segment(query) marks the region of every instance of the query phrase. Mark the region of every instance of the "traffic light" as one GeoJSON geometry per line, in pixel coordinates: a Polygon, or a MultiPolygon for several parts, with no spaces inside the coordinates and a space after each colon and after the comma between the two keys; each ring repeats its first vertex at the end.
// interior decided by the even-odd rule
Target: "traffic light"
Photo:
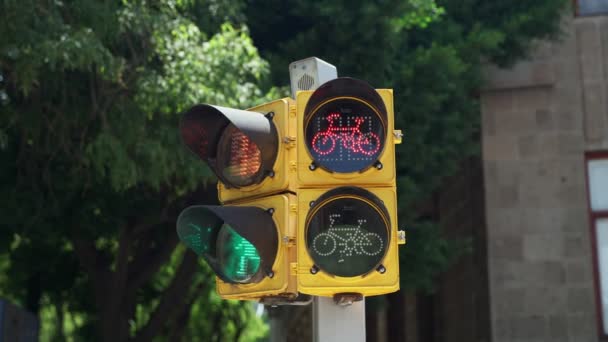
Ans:
{"type": "Polygon", "coordinates": [[[316,91],[299,91],[296,96],[298,123],[298,131],[303,135],[303,139],[299,139],[298,152],[298,180],[301,187],[348,185],[353,181],[362,186],[394,186],[395,182],[394,151],[393,118],[393,98],[391,89],[374,89],[364,81],[351,78],[338,78],[321,85],[316,91]]]}
{"type": "Polygon", "coordinates": [[[291,262],[296,259],[293,244],[283,240],[284,236],[294,236],[294,229],[296,222],[296,212],[289,209],[296,204],[295,195],[283,194],[252,200],[228,206],[192,206],[184,210],[180,215],[177,222],[177,232],[181,241],[207,262],[216,275],[217,292],[224,298],[241,299],[253,299],[270,296],[292,299],[297,296],[295,276],[291,271],[291,262]]]}
{"type": "Polygon", "coordinates": [[[398,244],[405,242],[397,232],[395,153],[394,144],[400,143],[401,135],[394,128],[392,89],[373,89],[367,82],[351,78],[338,78],[327,82],[314,91],[298,91],[295,101],[288,98],[270,102],[247,110],[241,110],[204,104],[195,106],[183,114],[180,124],[181,136],[188,149],[205,162],[218,177],[218,194],[223,206],[193,206],[184,210],[178,219],[177,230],[180,240],[208,263],[216,275],[217,291],[223,298],[244,299],[266,299],[272,302],[287,302],[302,294],[322,296],[350,295],[367,296],[393,292],[399,290],[398,244]]]}
{"type": "Polygon", "coordinates": [[[397,230],[397,220],[395,158],[394,144],[400,143],[401,136],[399,131],[394,130],[394,120],[392,90],[384,89],[375,89],[365,82],[351,78],[338,78],[324,84],[314,91],[300,91],[296,96],[298,131],[304,137],[298,141],[298,223],[297,240],[298,250],[297,271],[298,291],[309,295],[328,296],[351,294],[367,296],[393,292],[399,290],[398,244],[404,242],[397,230]]]}
{"type": "Polygon", "coordinates": [[[290,265],[295,262],[296,254],[294,243],[297,214],[296,208],[297,200],[290,188],[290,178],[296,175],[288,165],[287,160],[295,160],[295,150],[291,133],[296,129],[294,100],[286,98],[246,110],[241,110],[204,104],[195,106],[181,116],[180,132],[185,145],[197,156],[209,166],[219,179],[218,187],[219,199],[225,206],[192,206],[183,211],[177,220],[177,232],[181,241],[207,262],[216,275],[217,291],[223,298],[252,299],[264,297],[295,298],[297,294],[295,276],[290,265]]]}
{"type": "Polygon", "coordinates": [[[206,162],[219,179],[218,188],[220,202],[227,203],[246,198],[277,193],[288,190],[291,183],[289,178],[296,176],[292,166],[288,166],[288,160],[295,160],[294,137],[296,126],[294,101],[288,97],[245,110],[241,110],[204,104],[195,106],[183,114],[180,125],[182,139],[190,151],[206,162]]]}

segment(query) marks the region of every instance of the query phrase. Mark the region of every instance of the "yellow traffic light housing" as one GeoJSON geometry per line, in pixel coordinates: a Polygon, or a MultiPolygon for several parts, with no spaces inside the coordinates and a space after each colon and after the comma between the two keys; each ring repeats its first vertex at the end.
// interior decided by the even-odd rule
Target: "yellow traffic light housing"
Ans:
{"type": "Polygon", "coordinates": [[[184,210],[177,221],[177,231],[181,241],[207,262],[216,274],[217,291],[220,296],[227,299],[255,299],[271,296],[292,299],[297,296],[295,275],[290,271],[291,263],[295,261],[296,253],[294,244],[296,217],[295,205],[296,199],[294,195],[276,195],[259,199],[249,200],[228,206],[193,206],[184,210]]]}
{"type": "Polygon", "coordinates": [[[232,187],[228,187],[223,183],[218,183],[218,190],[219,198],[222,203],[227,203],[244,198],[248,198],[277,193],[290,189],[293,190],[294,182],[290,180],[295,174],[293,166],[289,165],[294,163],[296,159],[295,142],[296,121],[295,102],[290,98],[284,98],[279,100],[274,101],[246,110],[252,112],[263,113],[270,119],[276,128],[277,133],[277,144],[278,148],[276,158],[268,177],[264,178],[260,183],[237,189],[232,187]]]}
{"type": "Polygon", "coordinates": [[[302,138],[298,140],[298,201],[299,207],[297,240],[298,250],[298,292],[320,296],[352,295],[367,296],[396,292],[399,288],[399,273],[398,244],[405,242],[398,235],[397,220],[395,154],[394,145],[401,142],[401,133],[394,129],[393,92],[389,89],[375,89],[365,82],[350,78],[337,78],[322,85],[314,91],[297,92],[296,103],[298,118],[298,131],[302,138]]]}
{"type": "Polygon", "coordinates": [[[209,165],[218,178],[219,200],[226,206],[193,206],[183,211],[176,224],[180,239],[211,266],[217,277],[217,291],[223,298],[240,299],[266,299],[270,302],[285,303],[293,301],[299,293],[320,296],[334,296],[347,293],[362,296],[378,295],[399,290],[398,244],[405,242],[397,232],[396,178],[394,145],[401,142],[401,134],[394,129],[393,93],[391,89],[375,89],[365,82],[350,78],[338,78],[321,85],[317,90],[298,92],[295,100],[285,98],[245,110],[208,105],[197,105],[184,114],[180,123],[181,136],[188,149],[209,165]]]}
{"type": "Polygon", "coordinates": [[[368,296],[394,292],[399,289],[399,274],[397,221],[396,212],[396,195],[393,188],[364,188],[350,186],[330,189],[313,189],[303,190],[298,193],[299,210],[298,221],[298,292],[320,296],[333,296],[338,294],[353,293],[368,296]]]}

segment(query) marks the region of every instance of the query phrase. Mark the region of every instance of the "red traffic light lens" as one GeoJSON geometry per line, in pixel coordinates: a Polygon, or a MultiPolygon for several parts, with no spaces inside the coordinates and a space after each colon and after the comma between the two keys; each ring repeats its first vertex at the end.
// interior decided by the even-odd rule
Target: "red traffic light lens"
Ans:
{"type": "Polygon", "coordinates": [[[262,161],[262,154],[259,148],[248,136],[231,124],[224,130],[218,146],[218,168],[226,182],[235,187],[241,187],[251,185],[257,183],[263,178],[262,161]]]}
{"type": "Polygon", "coordinates": [[[385,125],[380,115],[374,108],[364,101],[354,98],[336,98],[322,104],[313,111],[305,124],[306,145],[313,159],[318,165],[331,172],[346,173],[362,171],[374,164],[378,159],[384,147],[386,130],[385,125]]]}

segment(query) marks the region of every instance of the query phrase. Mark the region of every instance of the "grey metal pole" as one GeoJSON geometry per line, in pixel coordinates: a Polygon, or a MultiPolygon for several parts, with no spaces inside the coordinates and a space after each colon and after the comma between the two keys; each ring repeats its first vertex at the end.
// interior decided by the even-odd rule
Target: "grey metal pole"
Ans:
{"type": "Polygon", "coordinates": [[[271,307],[267,309],[270,323],[270,342],[287,342],[287,324],[285,315],[288,311],[281,307],[271,307]]]}
{"type": "Polygon", "coordinates": [[[335,304],[332,298],[324,297],[315,297],[313,301],[313,336],[314,342],[336,342],[340,341],[359,342],[363,342],[366,340],[365,319],[365,299],[348,305],[339,305],[335,304]]]}

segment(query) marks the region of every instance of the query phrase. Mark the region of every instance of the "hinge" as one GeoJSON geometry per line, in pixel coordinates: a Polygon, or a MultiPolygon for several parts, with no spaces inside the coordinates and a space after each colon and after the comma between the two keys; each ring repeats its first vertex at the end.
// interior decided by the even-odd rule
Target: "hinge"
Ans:
{"type": "Polygon", "coordinates": [[[288,149],[290,149],[296,147],[296,137],[294,136],[285,136],[283,139],[283,143],[285,144],[285,148],[288,149]]]}
{"type": "Polygon", "coordinates": [[[402,139],[404,135],[401,130],[394,130],[393,132],[394,140],[394,144],[400,144],[402,143],[402,139]]]}
{"type": "Polygon", "coordinates": [[[406,232],[403,230],[399,230],[398,232],[397,241],[399,245],[404,244],[406,244],[406,232]]]}
{"type": "Polygon", "coordinates": [[[297,110],[296,105],[290,105],[289,108],[289,116],[294,117],[297,115],[297,110]]]}
{"type": "Polygon", "coordinates": [[[292,236],[284,236],[282,239],[283,243],[289,247],[294,246],[295,244],[295,238],[292,236]]]}
{"type": "Polygon", "coordinates": [[[290,275],[292,276],[296,276],[297,274],[298,264],[296,262],[292,262],[291,264],[290,262],[290,275]]]}

